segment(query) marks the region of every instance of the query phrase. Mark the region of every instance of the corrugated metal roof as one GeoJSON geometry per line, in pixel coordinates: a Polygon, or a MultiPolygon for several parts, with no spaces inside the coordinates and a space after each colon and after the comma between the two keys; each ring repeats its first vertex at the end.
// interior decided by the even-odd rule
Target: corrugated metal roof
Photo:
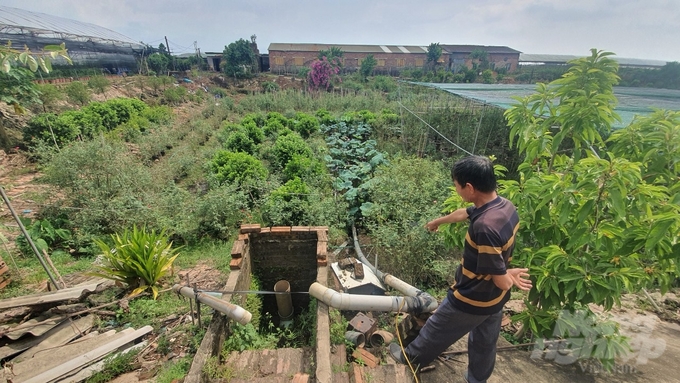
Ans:
{"type": "Polygon", "coordinates": [[[46,14],[37,12],[28,11],[16,8],[4,6],[0,6],[0,32],[12,34],[25,34],[29,32],[34,35],[46,37],[59,37],[58,35],[67,35],[73,38],[80,39],[93,39],[99,42],[106,41],[113,43],[123,43],[128,44],[140,49],[144,48],[144,45],[126,36],[106,28],[92,24],[46,14]]]}
{"type": "Polygon", "coordinates": [[[513,49],[506,46],[495,46],[473,45],[458,45],[440,44],[443,50],[449,53],[470,53],[476,50],[483,50],[491,54],[516,54],[521,52],[513,49]]]}
{"type": "Polygon", "coordinates": [[[339,47],[343,52],[352,53],[374,53],[379,54],[386,53],[409,54],[422,54],[427,53],[427,50],[420,46],[388,45],[356,45],[334,44],[296,43],[271,43],[268,48],[268,51],[310,51],[317,52],[323,50],[328,50],[332,47],[339,47]]]}
{"type": "Polygon", "coordinates": [[[94,292],[99,285],[105,283],[111,283],[105,279],[100,278],[95,280],[91,280],[73,287],[46,293],[35,294],[19,297],[17,297],[0,300],[0,309],[24,306],[30,306],[65,301],[67,300],[80,298],[82,294],[89,292],[94,292]]]}

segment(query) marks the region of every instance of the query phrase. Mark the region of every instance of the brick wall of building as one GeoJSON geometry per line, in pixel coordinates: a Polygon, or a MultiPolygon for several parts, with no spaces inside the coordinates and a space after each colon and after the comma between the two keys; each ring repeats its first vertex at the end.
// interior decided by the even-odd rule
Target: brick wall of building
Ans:
{"type": "MultiPolygon", "coordinates": [[[[378,63],[374,69],[376,73],[393,73],[408,68],[423,68],[427,62],[427,53],[373,53],[343,52],[343,69],[352,72],[358,70],[363,59],[372,54],[378,63]]],[[[297,73],[300,68],[305,67],[310,67],[312,63],[317,59],[318,52],[304,51],[277,51],[271,50],[269,54],[270,71],[274,73],[297,73]]],[[[441,63],[445,68],[448,64],[448,57],[443,54],[441,63]]]]}

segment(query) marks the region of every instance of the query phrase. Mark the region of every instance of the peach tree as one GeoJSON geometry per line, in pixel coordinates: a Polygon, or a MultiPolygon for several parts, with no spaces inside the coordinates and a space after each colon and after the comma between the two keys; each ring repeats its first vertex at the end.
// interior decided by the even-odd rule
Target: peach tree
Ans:
{"type": "MultiPolygon", "coordinates": [[[[536,93],[520,99],[505,114],[511,129],[511,141],[525,158],[518,168],[519,180],[499,181],[499,194],[506,196],[517,206],[522,224],[517,234],[513,264],[530,269],[535,286],[528,295],[527,309],[515,317],[538,338],[567,338],[579,335],[581,344],[570,351],[580,358],[595,358],[611,367],[614,358],[630,351],[625,338],[620,335],[614,323],[597,320],[574,320],[574,318],[594,318],[590,304],[602,306],[607,311],[620,302],[622,294],[653,287],[665,292],[677,280],[680,246],[680,112],[659,111],[648,117],[636,117],[629,126],[612,132],[612,125],[620,119],[614,110],[617,103],[612,87],[618,82],[618,64],[608,56],[613,54],[593,49],[590,56],[571,61],[569,70],[559,79],[547,84],[538,84],[536,93]]],[[[449,227],[444,231],[452,242],[460,241],[460,228],[449,227]]],[[[453,197],[448,203],[450,208],[456,208],[453,197]]]]}

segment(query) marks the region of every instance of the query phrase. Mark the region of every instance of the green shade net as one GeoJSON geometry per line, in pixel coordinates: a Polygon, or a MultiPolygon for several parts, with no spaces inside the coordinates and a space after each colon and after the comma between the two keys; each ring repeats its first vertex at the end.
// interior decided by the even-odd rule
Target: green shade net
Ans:
{"type": "MultiPolygon", "coordinates": [[[[618,100],[618,104],[615,110],[621,118],[622,122],[614,124],[613,128],[623,128],[632,122],[635,115],[646,115],[652,113],[653,109],[680,110],[680,90],[622,87],[614,87],[614,93],[618,100]]],[[[524,97],[535,92],[536,86],[532,84],[453,84],[427,83],[415,83],[418,84],[443,90],[459,96],[507,109],[517,102],[512,98],[513,96],[524,97]]]]}

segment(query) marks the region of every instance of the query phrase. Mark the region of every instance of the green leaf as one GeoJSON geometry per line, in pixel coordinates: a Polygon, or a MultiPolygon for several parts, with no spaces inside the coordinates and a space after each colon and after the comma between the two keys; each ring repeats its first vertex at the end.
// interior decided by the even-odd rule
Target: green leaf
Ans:
{"type": "Polygon", "coordinates": [[[645,248],[647,252],[653,252],[653,248],[657,245],[664,236],[668,234],[668,229],[674,224],[676,219],[673,217],[669,217],[669,218],[658,220],[652,224],[649,234],[645,243],[645,248]]]}
{"type": "Polygon", "coordinates": [[[30,55],[29,54],[27,61],[29,68],[32,72],[36,72],[38,68],[38,63],[34,57],[30,55]]]}

